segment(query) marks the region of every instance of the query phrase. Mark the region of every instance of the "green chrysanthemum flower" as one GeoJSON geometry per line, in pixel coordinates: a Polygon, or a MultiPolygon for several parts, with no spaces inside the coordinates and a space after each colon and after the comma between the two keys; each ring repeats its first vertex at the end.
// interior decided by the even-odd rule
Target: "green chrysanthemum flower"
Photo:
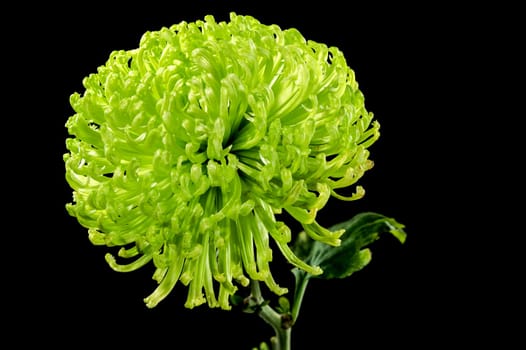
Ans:
{"type": "Polygon", "coordinates": [[[316,215],[332,196],[344,200],[353,200],[364,195],[361,187],[349,198],[334,191],[352,185],[372,166],[367,149],[379,136],[379,126],[364,106],[364,97],[340,49],[305,39],[296,29],[281,30],[277,25],[262,25],[255,17],[232,14],[229,22],[217,23],[211,15],[192,23],[184,22],[144,34],[137,49],[112,52],[107,62],[82,81],[86,92],[72,94],[70,102],[75,112],[66,123],[70,136],[66,141],[67,152],[64,156],[67,180],[73,191],[73,203],[67,204],[67,211],[88,229],[91,242],[96,245],[121,246],[117,257],[107,253],[106,260],[116,271],[132,271],[152,261],[156,269],[153,278],[160,284],[145,300],[147,307],[154,307],[169,294],[179,280],[189,288],[186,307],[190,308],[207,302],[210,307],[230,308],[229,297],[252,279],[262,281],[277,295],[287,292],[274,281],[270,268],[272,258],[271,239],[291,264],[312,274],[321,274],[321,268],[308,265],[292,253],[290,228],[278,217],[284,211],[298,221],[312,239],[336,246],[343,231],[331,232],[316,222],[316,215]],[[132,258],[133,262],[124,265],[116,260],[132,258]]]}

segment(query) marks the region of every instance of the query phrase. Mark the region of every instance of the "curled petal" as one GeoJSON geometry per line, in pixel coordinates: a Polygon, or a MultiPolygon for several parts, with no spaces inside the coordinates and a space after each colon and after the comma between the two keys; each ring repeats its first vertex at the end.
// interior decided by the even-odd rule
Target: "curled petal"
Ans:
{"type": "Polygon", "coordinates": [[[127,272],[136,270],[145,265],[153,258],[151,256],[143,255],[139,258],[133,262],[124,265],[118,264],[117,263],[114,256],[108,253],[105,256],[106,261],[109,265],[110,267],[116,271],[123,272],[127,272]]]}

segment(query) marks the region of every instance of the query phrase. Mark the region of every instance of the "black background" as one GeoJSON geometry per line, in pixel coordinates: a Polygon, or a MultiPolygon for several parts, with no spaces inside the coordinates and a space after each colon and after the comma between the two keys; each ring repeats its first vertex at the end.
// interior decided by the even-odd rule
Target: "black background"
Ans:
{"type": "MultiPolygon", "coordinates": [[[[8,324],[27,332],[15,341],[69,348],[85,347],[110,348],[147,347],[173,349],[249,349],[272,335],[272,329],[255,316],[235,311],[210,310],[206,305],[190,310],[183,308],[187,290],[179,283],[169,297],[154,309],[147,309],[141,300],[155,289],[150,267],[126,275],[112,271],[103,260],[106,249],[89,244],[86,231],[63,208],[71,199],[71,190],[64,180],[65,122],[72,113],[68,97],[75,91],[82,92],[81,79],[103,64],[112,50],[137,48],[142,33],[183,21],[194,21],[212,13],[218,21],[227,20],[230,12],[255,16],[263,23],[298,29],[304,37],[342,49],[365,95],[366,106],[381,124],[381,137],[370,149],[375,165],[359,182],[367,190],[364,198],[355,202],[341,202],[335,199],[319,214],[319,222],[327,226],[347,219],[361,211],[374,211],[394,218],[405,225],[408,238],[403,246],[387,235],[372,245],[373,261],[363,270],[345,280],[312,281],[292,333],[293,349],[342,349],[411,347],[425,349],[432,347],[506,341],[514,332],[509,326],[496,333],[496,327],[506,322],[507,299],[492,291],[506,289],[502,269],[507,270],[506,263],[494,255],[501,241],[472,222],[485,218],[486,212],[473,209],[495,194],[491,184],[473,178],[471,170],[498,173],[492,146],[481,153],[478,145],[469,140],[482,116],[473,108],[481,96],[468,95],[472,85],[484,85],[488,68],[473,61],[481,53],[498,49],[486,41],[496,26],[491,9],[373,4],[367,7],[355,1],[311,4],[282,1],[235,2],[193,0],[182,6],[176,2],[112,3],[33,7],[20,11],[31,15],[11,26],[5,57],[25,63],[25,69],[5,69],[15,76],[16,103],[26,112],[14,119],[29,122],[18,126],[21,147],[10,164],[28,169],[19,173],[20,185],[6,216],[18,217],[16,255],[8,259],[8,309],[14,311],[8,324]],[[492,250],[481,248],[487,241],[495,242],[492,250]]],[[[286,271],[277,273],[280,284],[292,287],[292,276],[286,271]]],[[[481,97],[487,103],[494,95],[489,91],[481,97]]]]}

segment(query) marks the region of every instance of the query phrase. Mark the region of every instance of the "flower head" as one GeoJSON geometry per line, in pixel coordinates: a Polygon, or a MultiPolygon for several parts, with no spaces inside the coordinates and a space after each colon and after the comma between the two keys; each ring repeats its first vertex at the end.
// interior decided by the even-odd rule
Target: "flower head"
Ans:
{"type": "Polygon", "coordinates": [[[74,93],[69,100],[75,112],[66,123],[70,136],[66,141],[67,152],[64,156],[67,180],[73,191],[73,201],[65,207],[87,230],[94,245],[120,246],[117,256],[107,253],[106,260],[116,271],[132,271],[153,261],[158,286],[145,300],[147,307],[154,307],[169,294],[178,281],[188,286],[187,308],[206,303],[211,307],[230,308],[229,297],[252,279],[262,281],[277,295],[288,291],[276,284],[270,270],[272,240],[289,263],[312,274],[321,274],[321,268],[304,263],[291,250],[292,231],[278,215],[284,211],[298,221],[311,239],[338,246],[342,231],[331,232],[316,222],[316,214],[332,197],[349,201],[361,197],[363,190],[358,186],[355,196],[345,197],[335,191],[352,185],[372,166],[367,148],[379,137],[379,126],[364,106],[364,98],[342,52],[336,48],[305,39],[296,29],[281,30],[277,25],[263,25],[255,17],[231,14],[229,22],[216,22],[212,15],[191,23],[184,22],[144,34],[137,49],[112,52],[107,62],[83,80],[84,94],[74,93]]]}

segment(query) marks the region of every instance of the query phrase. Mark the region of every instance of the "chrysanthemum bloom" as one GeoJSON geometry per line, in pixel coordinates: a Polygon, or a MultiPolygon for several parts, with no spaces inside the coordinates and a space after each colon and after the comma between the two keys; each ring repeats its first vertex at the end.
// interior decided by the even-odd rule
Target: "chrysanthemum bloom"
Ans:
{"type": "Polygon", "coordinates": [[[70,136],[66,141],[67,151],[64,157],[67,181],[73,190],[73,202],[67,205],[67,211],[88,229],[91,242],[96,245],[121,246],[117,257],[107,253],[106,260],[116,271],[132,271],[152,261],[156,269],[153,277],[159,285],[145,300],[147,307],[153,307],[166,297],[179,280],[189,288],[185,307],[191,308],[207,302],[210,307],[230,308],[229,297],[252,280],[262,281],[277,295],[287,291],[275,282],[269,269],[273,256],[271,239],[291,264],[312,274],[321,274],[321,268],[305,264],[291,250],[292,232],[279,215],[285,211],[298,222],[312,239],[336,246],[343,231],[331,232],[316,222],[317,212],[325,206],[330,197],[351,200],[361,197],[364,191],[358,186],[354,196],[345,197],[335,191],[353,184],[372,166],[367,148],[379,137],[379,126],[364,106],[364,98],[342,52],[336,48],[305,39],[296,29],[281,30],[277,25],[264,25],[254,18],[232,13],[228,22],[217,23],[211,15],[192,23],[184,22],[144,34],[137,49],[112,52],[107,62],[83,80],[84,94],[72,94],[70,101],[75,112],[66,123],[70,136]],[[134,260],[124,263],[126,257],[134,260]]]}

